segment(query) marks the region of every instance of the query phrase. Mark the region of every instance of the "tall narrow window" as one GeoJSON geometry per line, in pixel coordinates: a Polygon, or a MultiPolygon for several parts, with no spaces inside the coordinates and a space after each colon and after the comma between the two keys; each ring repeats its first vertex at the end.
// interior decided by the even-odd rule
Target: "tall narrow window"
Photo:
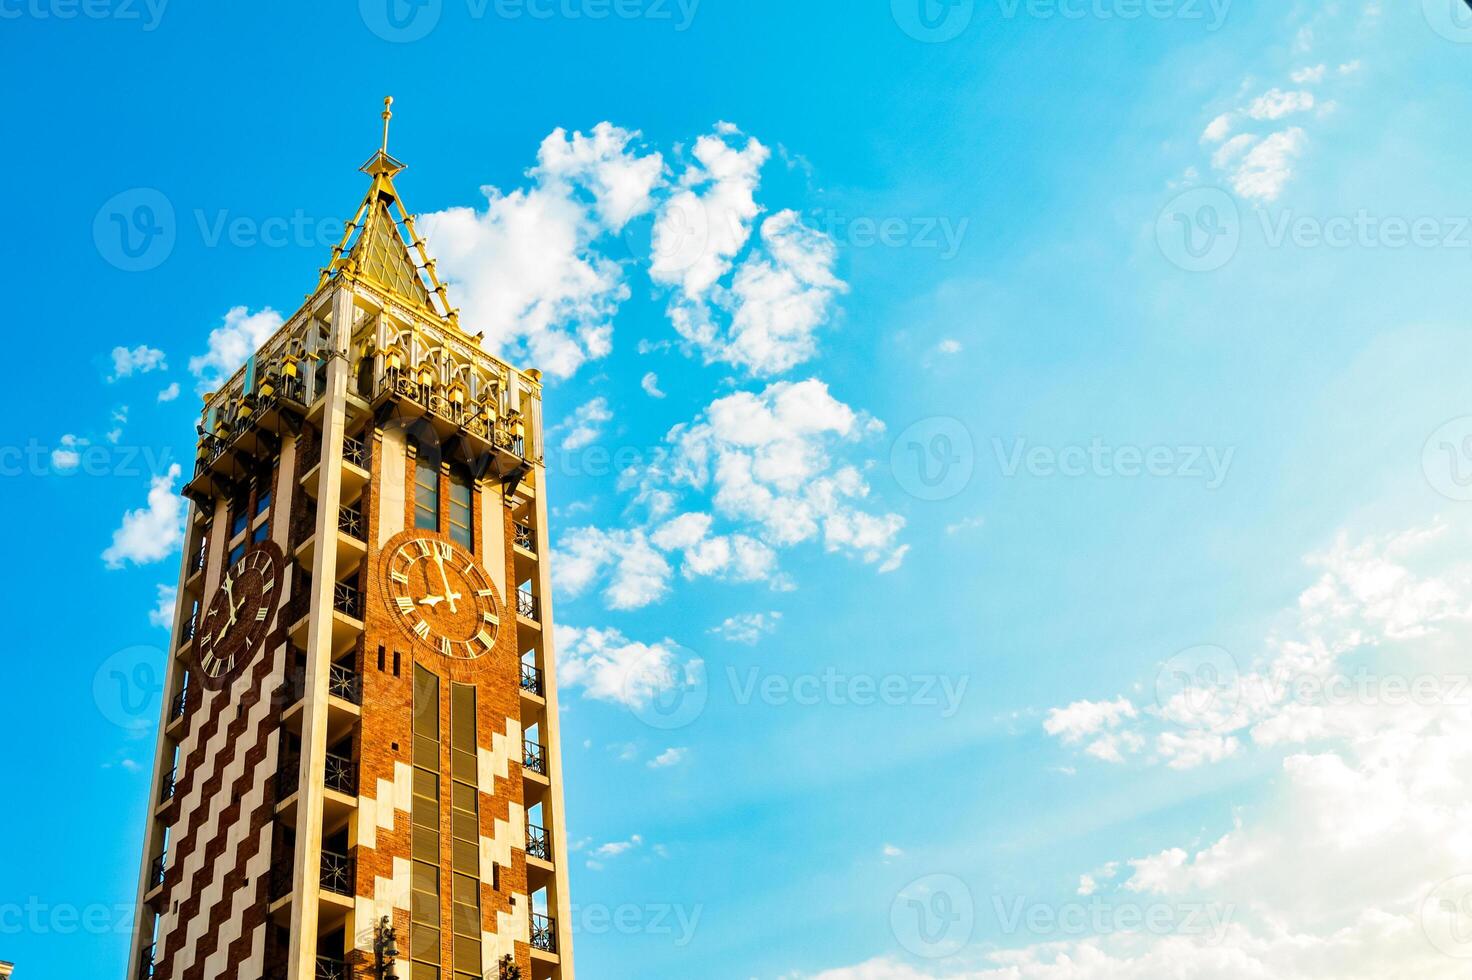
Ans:
{"type": "Polygon", "coordinates": [[[415,459],[415,525],[416,529],[438,531],[440,511],[439,468],[437,461],[429,454],[421,452],[415,459]]]}
{"type": "Polygon", "coordinates": [[[412,860],[410,958],[412,962],[410,980],[439,980],[441,959],[441,928],[440,905],[441,887],[440,824],[441,800],[439,678],[416,664],[414,673],[413,746],[412,860]]]}
{"type": "Polygon", "coordinates": [[[468,549],[473,550],[473,488],[469,474],[458,467],[452,467],[450,475],[450,534],[453,540],[468,549]]]}
{"type": "Polygon", "coordinates": [[[476,691],[472,685],[453,684],[451,688],[451,764],[452,784],[451,805],[452,842],[453,980],[476,980],[482,968],[480,877],[480,840],[476,738],[476,691]]]}

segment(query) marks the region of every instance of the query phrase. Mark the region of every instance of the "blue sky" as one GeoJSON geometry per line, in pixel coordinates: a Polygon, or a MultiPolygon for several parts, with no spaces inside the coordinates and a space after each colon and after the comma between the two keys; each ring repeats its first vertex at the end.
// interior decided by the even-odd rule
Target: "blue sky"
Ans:
{"type": "Polygon", "coordinates": [[[178,566],[170,464],[191,459],[198,387],[301,301],[365,187],[355,168],[376,146],[381,97],[396,96],[391,150],[411,165],[399,182],[465,315],[499,351],[547,370],[566,758],[578,963],[584,977],[819,977],[832,980],[1459,976],[1472,857],[1460,787],[1472,772],[1468,703],[1457,692],[1472,601],[1465,474],[1472,474],[1466,304],[1472,248],[1465,126],[1472,23],[1454,0],[1253,3],[1199,0],[759,2],[657,0],[249,6],[1,3],[10,233],[3,244],[13,331],[29,349],[12,357],[1,499],[14,514],[7,587],[17,600],[3,711],[23,740],[6,772],[0,950],[25,979],[120,973],[128,931],[98,925],[133,895],[155,706],[146,702],[168,638],[150,619],[178,566]],[[1396,681],[1431,681],[1435,696],[1398,698],[1396,681]]]}

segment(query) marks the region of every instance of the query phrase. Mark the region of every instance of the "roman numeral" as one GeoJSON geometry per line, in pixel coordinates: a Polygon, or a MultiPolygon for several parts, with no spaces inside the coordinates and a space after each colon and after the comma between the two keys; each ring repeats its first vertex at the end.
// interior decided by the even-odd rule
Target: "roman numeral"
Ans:
{"type": "Polygon", "coordinates": [[[392,581],[399,584],[407,585],[410,580],[406,571],[396,571],[391,571],[390,576],[392,581]]]}
{"type": "Polygon", "coordinates": [[[264,622],[267,618],[269,614],[269,607],[263,606],[258,609],[255,618],[257,622],[264,622]]]}
{"type": "Polygon", "coordinates": [[[493,645],[493,638],[483,630],[476,633],[474,639],[482,644],[488,651],[493,645]]]}
{"type": "Polygon", "coordinates": [[[420,620],[413,628],[413,632],[422,639],[428,639],[430,632],[430,626],[426,621],[420,620]]]}
{"type": "Polygon", "coordinates": [[[442,559],[453,557],[453,550],[449,544],[444,542],[436,542],[435,546],[439,553],[442,559]]]}
{"type": "Polygon", "coordinates": [[[399,611],[405,614],[409,614],[413,612],[415,607],[414,601],[410,597],[399,596],[395,601],[399,611]]]}
{"type": "Polygon", "coordinates": [[[445,656],[450,656],[452,652],[452,642],[447,638],[442,637],[440,645],[441,653],[445,656]]]}

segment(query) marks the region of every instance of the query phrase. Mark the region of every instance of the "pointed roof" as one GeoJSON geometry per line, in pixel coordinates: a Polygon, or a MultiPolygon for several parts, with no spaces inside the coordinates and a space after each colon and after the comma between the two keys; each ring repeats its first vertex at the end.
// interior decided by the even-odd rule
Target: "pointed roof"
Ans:
{"type": "Polygon", "coordinates": [[[392,180],[407,167],[387,153],[387,146],[392,97],[385,99],[383,145],[360,169],[373,178],[369,191],[333,252],[330,265],[323,269],[318,288],[342,273],[367,281],[405,304],[458,327],[458,312],[449,306],[445,288],[435,273],[435,263],[428,255],[423,241],[415,232],[413,216],[407,213],[392,180]]]}

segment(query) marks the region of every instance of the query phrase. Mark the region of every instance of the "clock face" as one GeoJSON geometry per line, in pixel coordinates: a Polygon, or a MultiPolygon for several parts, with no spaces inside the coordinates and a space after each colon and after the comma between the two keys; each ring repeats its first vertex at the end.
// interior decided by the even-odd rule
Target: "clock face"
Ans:
{"type": "Polygon", "coordinates": [[[202,677],[217,684],[222,683],[259,652],[271,624],[272,613],[278,601],[284,563],[280,550],[273,542],[264,542],[256,545],[227,571],[197,631],[196,642],[198,665],[202,677]]]}
{"type": "Polygon", "coordinates": [[[410,536],[388,552],[385,568],[387,602],[405,632],[444,656],[461,660],[475,660],[492,650],[499,626],[499,613],[494,590],[473,556],[454,544],[437,538],[410,536]]]}

